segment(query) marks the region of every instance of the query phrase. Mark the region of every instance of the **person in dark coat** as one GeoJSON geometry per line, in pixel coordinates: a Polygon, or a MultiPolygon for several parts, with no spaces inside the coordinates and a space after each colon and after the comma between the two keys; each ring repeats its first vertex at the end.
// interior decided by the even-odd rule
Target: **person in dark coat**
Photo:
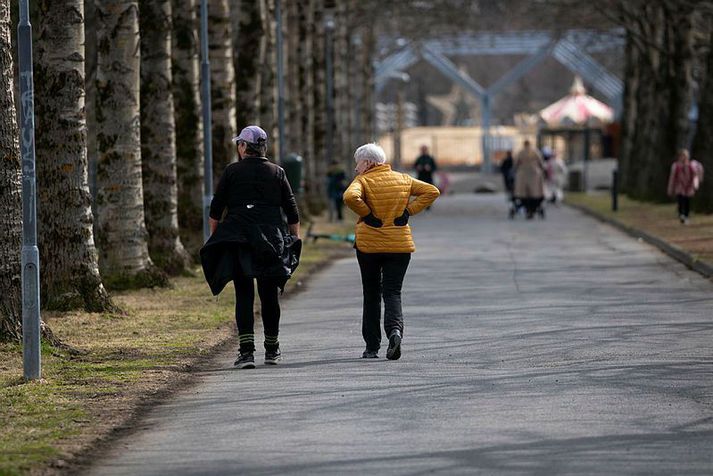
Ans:
{"type": "Polygon", "coordinates": [[[341,222],[343,219],[343,194],[346,189],[346,183],[347,177],[344,169],[338,160],[333,160],[327,172],[327,193],[330,204],[330,220],[331,222],[334,214],[333,212],[336,212],[336,219],[341,222]]]}
{"type": "Polygon", "coordinates": [[[428,147],[424,145],[425,146],[421,146],[421,155],[415,160],[414,167],[417,173],[417,179],[430,184],[434,184],[433,175],[437,168],[435,160],[429,153],[428,147]]]}
{"type": "Polygon", "coordinates": [[[512,198],[514,187],[514,159],[511,150],[507,150],[506,156],[503,160],[500,165],[500,170],[503,177],[504,185],[508,195],[512,198]]]}
{"type": "Polygon", "coordinates": [[[267,134],[259,126],[248,126],[233,140],[237,145],[238,162],[228,165],[219,181],[210,209],[210,221],[211,237],[201,250],[201,257],[204,273],[214,295],[219,294],[230,279],[234,282],[236,297],[236,317],[240,346],[235,366],[242,369],[254,367],[254,280],[256,280],[261,304],[264,330],[265,364],[277,364],[282,358],[278,339],[280,315],[278,294],[298,265],[301,248],[299,215],[295,199],[284,170],[266,159],[267,134]]]}

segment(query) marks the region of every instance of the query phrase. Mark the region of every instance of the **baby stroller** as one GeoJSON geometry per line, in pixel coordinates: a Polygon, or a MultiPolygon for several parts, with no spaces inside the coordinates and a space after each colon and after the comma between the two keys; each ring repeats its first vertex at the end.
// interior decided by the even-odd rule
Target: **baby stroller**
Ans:
{"type": "Polygon", "coordinates": [[[523,213],[527,219],[533,219],[535,215],[539,216],[541,219],[545,219],[546,216],[543,199],[529,198],[520,198],[510,195],[510,205],[508,213],[508,218],[512,220],[520,213],[523,213]]]}

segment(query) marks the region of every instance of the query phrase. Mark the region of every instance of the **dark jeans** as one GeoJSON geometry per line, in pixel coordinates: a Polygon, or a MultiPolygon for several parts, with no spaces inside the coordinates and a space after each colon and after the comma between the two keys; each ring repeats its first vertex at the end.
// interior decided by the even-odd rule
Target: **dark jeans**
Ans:
{"type": "Polygon", "coordinates": [[[678,211],[679,215],[683,215],[685,218],[689,217],[690,209],[690,197],[683,195],[677,195],[678,207],[678,211]]]}
{"type": "Polygon", "coordinates": [[[343,220],[343,200],[341,196],[337,197],[332,198],[337,215],[337,219],[340,221],[343,220]]]}
{"type": "Polygon", "coordinates": [[[357,257],[361,272],[363,291],[363,306],[362,333],[368,350],[376,350],[380,349],[381,337],[380,323],[381,317],[381,300],[383,295],[384,307],[384,328],[388,337],[393,330],[397,329],[403,333],[403,321],[401,295],[402,285],[411,257],[410,253],[363,253],[357,250],[357,257]]]}
{"type": "Polygon", "coordinates": [[[236,297],[236,316],[241,352],[255,352],[254,335],[254,309],[255,287],[254,281],[256,281],[261,304],[261,313],[264,330],[266,350],[273,350],[279,346],[278,341],[280,314],[280,308],[278,294],[278,285],[275,279],[269,278],[260,278],[254,279],[245,276],[236,258],[233,277],[236,297]]]}

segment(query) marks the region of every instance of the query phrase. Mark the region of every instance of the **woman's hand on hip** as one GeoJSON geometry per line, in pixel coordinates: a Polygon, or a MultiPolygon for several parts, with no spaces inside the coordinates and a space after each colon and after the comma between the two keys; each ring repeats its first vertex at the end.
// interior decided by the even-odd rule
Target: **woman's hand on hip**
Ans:
{"type": "Polygon", "coordinates": [[[383,222],[378,218],[373,215],[373,213],[369,213],[369,214],[363,217],[362,216],[362,221],[368,225],[369,226],[375,228],[379,228],[383,226],[383,222]]]}
{"type": "Polygon", "coordinates": [[[409,220],[410,214],[407,209],[405,209],[402,215],[394,219],[394,225],[399,226],[405,226],[407,225],[409,220]]]}

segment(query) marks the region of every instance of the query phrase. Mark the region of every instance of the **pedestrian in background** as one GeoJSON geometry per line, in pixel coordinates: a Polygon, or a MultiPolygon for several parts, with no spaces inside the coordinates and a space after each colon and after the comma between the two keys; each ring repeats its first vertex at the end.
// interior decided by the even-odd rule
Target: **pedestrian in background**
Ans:
{"type": "Polygon", "coordinates": [[[668,195],[672,197],[675,196],[677,200],[679,220],[683,224],[688,224],[690,212],[690,203],[691,199],[695,194],[699,186],[699,181],[702,174],[702,168],[700,172],[690,159],[689,151],[686,149],[680,149],[677,153],[676,159],[671,167],[668,184],[668,195]]]}
{"type": "Polygon", "coordinates": [[[384,304],[384,327],[389,343],[385,357],[393,361],[401,357],[401,344],[404,327],[401,296],[403,281],[415,246],[408,221],[410,216],[415,215],[434,202],[439,195],[438,189],[432,185],[392,170],[381,147],[373,143],[360,146],[354,154],[357,176],[344,193],[344,202],[360,217],[357,223],[355,248],[360,269],[363,289],[362,335],[366,345],[362,358],[378,358],[382,335],[380,328],[382,296],[384,304]],[[411,202],[411,196],[417,197],[411,202]]]}
{"type": "Polygon", "coordinates": [[[417,179],[430,184],[434,184],[433,176],[437,169],[435,158],[429,154],[429,150],[427,146],[423,145],[421,148],[421,155],[416,160],[414,164],[414,168],[417,174],[417,179]]]}
{"type": "Polygon", "coordinates": [[[561,203],[564,197],[564,187],[566,183],[568,170],[566,165],[556,152],[557,151],[552,151],[550,158],[546,164],[546,175],[547,179],[546,184],[547,192],[547,196],[550,202],[556,204],[561,203]]]}
{"type": "Polygon", "coordinates": [[[281,311],[278,294],[298,265],[301,248],[299,215],[295,199],[284,170],[266,158],[268,136],[262,128],[253,125],[245,128],[233,140],[237,146],[238,161],[227,166],[218,183],[210,208],[210,223],[211,237],[201,250],[201,260],[205,276],[214,295],[218,295],[229,281],[234,281],[236,300],[235,309],[239,340],[239,354],[234,365],[241,369],[254,368],[254,289],[256,280],[262,309],[261,314],[264,330],[265,364],[277,364],[282,358],[278,337],[281,311]],[[288,222],[284,223],[283,211],[288,222]],[[227,215],[221,220],[227,208],[227,215]]]}
{"type": "Polygon", "coordinates": [[[505,157],[500,165],[500,171],[502,175],[505,189],[509,196],[512,201],[514,186],[514,161],[511,150],[508,150],[505,157]]]}
{"type": "Polygon", "coordinates": [[[334,160],[330,165],[327,172],[327,192],[329,203],[329,217],[330,221],[334,221],[335,217],[340,223],[343,219],[343,194],[346,188],[346,174],[344,169],[341,165],[339,161],[334,160]]]}
{"type": "Polygon", "coordinates": [[[531,220],[538,211],[544,217],[544,210],[541,206],[544,196],[544,172],[545,168],[543,160],[540,154],[531,144],[529,140],[523,142],[523,149],[519,152],[515,158],[515,197],[520,200],[526,210],[526,217],[531,220]]]}

